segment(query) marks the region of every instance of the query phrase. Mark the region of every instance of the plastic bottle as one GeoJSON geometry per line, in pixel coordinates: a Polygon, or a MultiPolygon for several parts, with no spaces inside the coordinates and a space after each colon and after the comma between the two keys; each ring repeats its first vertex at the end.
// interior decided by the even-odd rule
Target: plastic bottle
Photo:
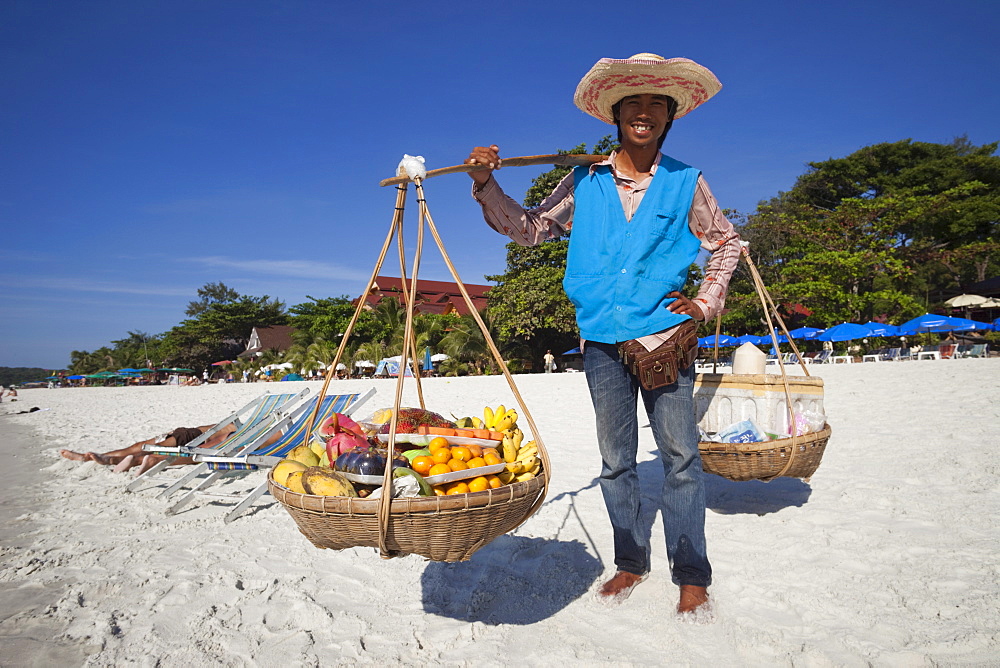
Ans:
{"type": "Polygon", "coordinates": [[[765,370],[765,366],[766,354],[750,342],[745,343],[736,350],[733,360],[733,374],[764,374],[765,370]]]}

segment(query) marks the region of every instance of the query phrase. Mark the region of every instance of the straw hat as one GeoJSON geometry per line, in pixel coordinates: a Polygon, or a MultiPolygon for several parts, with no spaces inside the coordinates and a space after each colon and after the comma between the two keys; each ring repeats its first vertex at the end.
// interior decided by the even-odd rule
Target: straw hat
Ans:
{"type": "Polygon", "coordinates": [[[665,59],[653,53],[640,53],[624,59],[600,59],[583,78],[578,85],[574,95],[574,102],[582,111],[610,124],[615,124],[612,111],[613,104],[630,95],[649,94],[669,95],[677,101],[678,106],[674,118],[682,117],[717,93],[723,86],[710,70],[686,58],[665,59]]]}

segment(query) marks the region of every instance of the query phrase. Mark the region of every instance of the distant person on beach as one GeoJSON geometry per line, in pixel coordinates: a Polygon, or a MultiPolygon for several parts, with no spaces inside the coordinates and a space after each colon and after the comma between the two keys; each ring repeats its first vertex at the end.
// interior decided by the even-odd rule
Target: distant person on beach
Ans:
{"type": "Polygon", "coordinates": [[[551,352],[551,350],[547,350],[543,358],[544,368],[545,373],[552,373],[555,369],[555,362],[554,357],[551,352]]]}
{"type": "Polygon", "coordinates": [[[625,59],[601,59],[578,84],[573,101],[582,111],[618,128],[619,149],[595,165],[576,167],[537,208],[527,211],[502,191],[492,173],[503,165],[496,145],[474,148],[466,162],[490,168],[469,173],[475,182],[473,193],[489,226],[521,245],[536,245],[567,234],[572,227],[563,286],[574,306],[583,344],[584,366],[596,416],[597,440],[602,462],[600,484],[613,530],[616,572],[597,592],[598,601],[619,604],[650,572],[650,546],[637,467],[638,430],[637,399],[641,393],[665,477],[655,503],[662,513],[672,580],[681,589],[677,613],[691,613],[707,607],[712,571],[707,555],[705,532],[705,490],[693,400],[694,364],[679,367],[675,382],[648,390],[622,361],[621,343],[638,343],[648,351],[675,346],[673,336],[684,339],[683,354],[690,354],[691,322],[709,320],[721,310],[740,252],[740,240],[698,170],[659,152],[673,121],[691,112],[722,88],[714,73],[691,60],[644,53],[625,59]],[[704,278],[693,301],[681,292],[701,248],[710,253],[704,278]]]}
{"type": "MultiPolygon", "coordinates": [[[[82,453],[64,449],[59,451],[62,457],[75,461],[85,462],[90,461],[109,466],[114,466],[114,472],[123,472],[135,467],[139,467],[139,475],[160,461],[172,458],[172,465],[182,465],[195,463],[191,457],[169,457],[145,452],[143,446],[154,444],[164,447],[180,447],[186,445],[211,429],[215,425],[206,425],[193,428],[181,427],[161,435],[135,443],[125,448],[102,453],[90,452],[82,453]]],[[[198,447],[208,450],[218,447],[236,430],[236,426],[231,423],[224,426],[198,447]]],[[[278,440],[282,435],[278,432],[261,445],[268,445],[278,440]]]]}

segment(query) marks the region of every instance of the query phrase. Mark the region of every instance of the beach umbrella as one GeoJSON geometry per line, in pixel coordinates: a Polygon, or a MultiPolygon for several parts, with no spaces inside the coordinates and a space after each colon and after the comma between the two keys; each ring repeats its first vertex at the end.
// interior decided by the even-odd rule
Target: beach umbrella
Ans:
{"type": "Polygon", "coordinates": [[[373,368],[376,366],[373,362],[366,360],[362,360],[355,362],[354,366],[360,368],[373,368]]]}
{"type": "Polygon", "coordinates": [[[138,370],[133,368],[124,368],[118,370],[119,375],[120,374],[129,373],[133,373],[138,372],[138,370]]]}
{"type": "Polygon", "coordinates": [[[989,300],[985,297],[977,295],[963,294],[952,298],[946,301],[944,305],[954,308],[976,306],[982,305],[989,300]]]}
{"type": "Polygon", "coordinates": [[[807,327],[800,327],[789,332],[793,339],[815,339],[818,335],[824,331],[823,329],[807,327]]]}
{"type": "Polygon", "coordinates": [[[425,349],[422,371],[429,371],[433,370],[433,365],[431,356],[431,352],[429,346],[426,346],[425,349]]]}
{"type": "Polygon", "coordinates": [[[582,354],[581,348],[577,347],[572,349],[571,349],[561,354],[563,355],[582,354]]]}
{"type": "Polygon", "coordinates": [[[718,341],[716,344],[716,336],[714,335],[703,337],[698,340],[699,347],[714,347],[717,345],[720,347],[727,347],[736,345],[737,340],[736,338],[726,334],[720,334],[718,337],[718,341]]]}
{"type": "Polygon", "coordinates": [[[996,308],[1000,308],[1000,299],[994,298],[991,297],[985,302],[980,305],[981,308],[991,309],[996,308]]]}
{"type": "Polygon", "coordinates": [[[899,333],[903,335],[931,332],[939,332],[952,331],[964,329],[968,330],[970,321],[963,319],[944,315],[940,315],[925,313],[925,314],[906,322],[899,326],[899,333]]]}
{"type": "Polygon", "coordinates": [[[991,323],[986,323],[964,318],[954,318],[954,320],[959,321],[955,331],[990,331],[993,327],[991,323]]]}
{"type": "Polygon", "coordinates": [[[826,341],[845,341],[865,338],[871,335],[870,330],[866,326],[854,323],[848,323],[846,322],[827,329],[821,334],[816,337],[817,340],[826,341]]]}
{"type": "Polygon", "coordinates": [[[899,336],[899,327],[890,324],[880,323],[869,321],[864,326],[868,328],[872,336],[899,336]]]}
{"type": "Polygon", "coordinates": [[[70,375],[72,376],[68,376],[67,379],[82,379],[86,377],[87,376],[81,375],[70,375]]]}
{"type": "Polygon", "coordinates": [[[301,381],[305,379],[302,376],[296,373],[289,373],[282,377],[281,381],[301,381]]]}
{"type": "Polygon", "coordinates": [[[996,318],[992,323],[992,326],[995,332],[996,331],[1000,331],[1000,318],[996,318]]]}
{"type": "Polygon", "coordinates": [[[162,372],[185,373],[193,373],[193,369],[183,368],[164,368],[156,370],[162,372]]]}
{"type": "Polygon", "coordinates": [[[746,343],[752,343],[750,344],[758,345],[770,342],[770,337],[764,336],[751,335],[743,335],[735,339],[735,345],[742,345],[746,343]]]}
{"type": "Polygon", "coordinates": [[[231,364],[233,363],[233,361],[227,360],[224,360],[212,363],[211,362],[211,366],[221,366],[231,364]]]}
{"type": "Polygon", "coordinates": [[[448,355],[443,353],[439,353],[431,356],[432,362],[439,362],[444,361],[450,359],[448,355]]]}

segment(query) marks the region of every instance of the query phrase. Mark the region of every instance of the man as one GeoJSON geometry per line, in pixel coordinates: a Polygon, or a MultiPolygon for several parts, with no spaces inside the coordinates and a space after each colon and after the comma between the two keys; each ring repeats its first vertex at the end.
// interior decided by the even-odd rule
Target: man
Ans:
{"type": "Polygon", "coordinates": [[[617,344],[636,338],[649,349],[668,339],[682,322],[712,318],[722,308],[729,281],[739,258],[739,237],[722,214],[700,172],[659,152],[674,119],[685,115],[722,89],[712,72],[685,58],[666,59],[646,52],[624,60],[601,59],[578,84],[574,101],[583,112],[617,126],[621,148],[600,164],[574,169],[539,207],[528,212],[502,192],[491,172],[502,165],[497,145],[475,148],[466,162],[491,168],[469,173],[475,182],[473,194],[482,206],[487,224],[522,245],[534,245],[572,230],[564,288],[576,307],[584,354],[584,364],[596,416],[598,443],[602,458],[601,487],[613,529],[617,572],[599,588],[598,599],[609,604],[621,603],[648,574],[650,565],[649,539],[642,524],[636,458],[638,444],[637,397],[641,393],[665,474],[661,505],[672,579],[680,587],[679,614],[706,608],[711,575],[704,535],[705,493],[693,404],[693,365],[680,370],[676,383],[647,391],[622,363],[617,344]],[[697,297],[691,301],[680,292],[700,248],[711,253],[697,297]]]}
{"type": "Polygon", "coordinates": [[[544,365],[544,369],[545,373],[552,373],[555,367],[554,357],[551,352],[551,350],[547,350],[543,358],[544,365]]]}

